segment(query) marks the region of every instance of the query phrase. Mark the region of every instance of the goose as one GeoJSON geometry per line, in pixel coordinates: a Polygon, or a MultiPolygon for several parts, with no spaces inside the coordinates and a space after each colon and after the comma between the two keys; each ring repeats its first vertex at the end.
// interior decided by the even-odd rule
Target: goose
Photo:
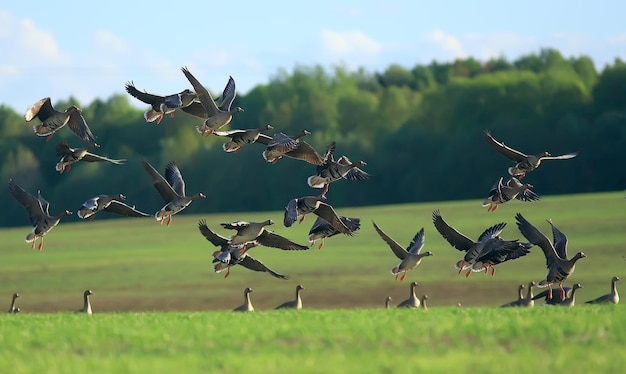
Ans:
{"type": "Polygon", "coordinates": [[[76,311],[76,312],[81,313],[85,313],[91,315],[92,313],[92,309],[89,296],[93,294],[93,292],[89,289],[84,291],[84,303],[83,308],[76,311]]]}
{"type": "Polygon", "coordinates": [[[586,301],[586,303],[591,304],[604,303],[608,303],[619,304],[619,296],[616,285],[616,281],[620,281],[620,277],[614,276],[611,280],[611,293],[603,295],[597,298],[592,300],[586,301]]]}
{"type": "MultiPolygon", "coordinates": [[[[351,236],[353,235],[354,231],[344,223],[337,214],[332,206],[322,201],[327,200],[324,195],[319,196],[307,196],[291,199],[285,207],[283,223],[285,227],[291,227],[295,221],[299,220],[299,224],[303,222],[306,215],[312,213],[322,218],[332,225],[336,230],[344,234],[351,236]]],[[[351,225],[353,229],[355,226],[351,225]]]]}
{"type": "Polygon", "coordinates": [[[328,146],[327,151],[324,157],[324,162],[317,167],[316,175],[308,177],[307,182],[310,187],[317,188],[324,188],[322,195],[325,195],[328,191],[330,183],[343,179],[358,181],[361,181],[369,179],[370,175],[359,168],[367,164],[363,161],[351,162],[346,156],[342,156],[335,162],[333,155],[335,148],[335,143],[333,142],[328,146]]]}
{"type": "Polygon", "coordinates": [[[263,158],[270,163],[275,163],[284,156],[294,159],[301,160],[314,165],[320,165],[324,162],[323,157],[310,145],[306,142],[300,139],[304,136],[312,134],[308,130],[303,130],[294,136],[290,136],[280,132],[273,135],[271,139],[260,137],[256,142],[266,145],[266,149],[262,153],[263,158]]]}
{"type": "Polygon", "coordinates": [[[428,309],[426,302],[428,299],[429,298],[428,295],[424,294],[420,299],[421,303],[421,308],[425,310],[426,312],[428,309]]]}
{"type": "Polygon", "coordinates": [[[391,296],[387,296],[385,299],[385,307],[386,309],[390,309],[391,305],[391,301],[393,300],[391,296]]]}
{"type": "Polygon", "coordinates": [[[296,290],[295,298],[296,299],[287,301],[276,307],[275,309],[292,309],[301,310],[302,306],[301,291],[305,289],[301,284],[297,285],[296,290]]]}
{"type": "Polygon", "coordinates": [[[271,130],[274,128],[269,124],[267,124],[261,127],[252,129],[240,129],[225,131],[214,131],[213,134],[217,136],[226,137],[230,137],[231,139],[228,143],[224,143],[222,147],[225,152],[232,152],[237,153],[243,145],[255,143],[261,138],[265,139],[267,141],[271,140],[271,137],[262,133],[262,131],[271,130]]]}
{"type": "Polygon", "coordinates": [[[417,297],[415,292],[417,287],[419,285],[417,282],[413,281],[410,285],[410,297],[399,304],[398,303],[397,308],[419,308],[420,304],[420,299],[417,297]]]}
{"type": "Polygon", "coordinates": [[[535,281],[531,281],[528,285],[527,295],[526,296],[522,301],[520,306],[525,307],[531,307],[531,309],[534,305],[533,290],[533,288],[537,285],[535,281]]]}
{"type": "Polygon", "coordinates": [[[539,200],[540,198],[537,194],[530,190],[533,186],[530,184],[522,184],[517,178],[513,177],[508,180],[506,184],[503,183],[503,177],[500,177],[492,187],[486,199],[482,203],[483,208],[489,206],[488,211],[495,211],[499,204],[503,204],[513,199],[517,199],[526,202],[539,200]]]}
{"type": "Polygon", "coordinates": [[[241,248],[238,246],[229,247],[228,239],[212,231],[206,224],[206,220],[200,220],[198,226],[200,233],[210,242],[215,246],[220,247],[220,250],[213,252],[214,271],[217,273],[227,270],[224,279],[229,276],[231,266],[240,265],[252,271],[267,272],[278,279],[289,280],[287,276],[278,273],[265,266],[262,262],[250,256],[246,251],[258,245],[254,241],[247,244],[245,253],[239,254],[241,248]]]}
{"type": "MultiPolygon", "coordinates": [[[[544,299],[545,304],[551,305],[555,305],[563,301],[558,297],[554,297],[554,295],[550,295],[549,290],[545,290],[532,297],[533,300],[537,300],[544,299]]],[[[565,286],[567,287],[563,287],[565,293],[565,297],[569,297],[571,293],[572,288],[565,286]]]]}
{"type": "Polygon", "coordinates": [[[49,141],[54,133],[66,125],[80,138],[89,143],[95,143],[95,137],[91,131],[81,113],[81,109],[73,105],[69,107],[63,112],[59,112],[52,106],[50,97],[45,97],[34,104],[26,111],[24,118],[28,123],[37,117],[41,123],[32,127],[34,132],[37,136],[46,136],[49,141]]]}
{"type": "Polygon", "coordinates": [[[214,131],[227,125],[231,122],[234,114],[239,112],[243,112],[243,109],[239,107],[231,108],[236,95],[235,82],[231,75],[224,89],[222,96],[222,101],[219,107],[216,104],[210,93],[190,72],[186,67],[182,67],[182,71],[192,85],[205,112],[202,118],[204,118],[204,124],[195,128],[199,133],[205,136],[211,135],[214,131]]]}
{"type": "Polygon", "coordinates": [[[14,293],[12,296],[12,300],[8,313],[17,313],[21,311],[20,308],[16,307],[16,299],[20,297],[20,294],[18,293],[14,293]]]}
{"type": "MultiPolygon", "coordinates": [[[[325,239],[331,237],[340,233],[334,226],[321,217],[319,215],[310,230],[308,239],[310,247],[314,245],[315,241],[320,240],[320,244],[318,245],[318,249],[321,249],[323,247],[325,239]]],[[[342,222],[351,232],[357,232],[360,228],[360,218],[348,218],[343,216],[339,216],[339,218],[342,222]]]]}
{"type": "Polygon", "coordinates": [[[179,93],[163,96],[150,93],[146,91],[141,91],[137,89],[132,81],[130,81],[125,83],[125,89],[127,93],[139,100],[151,106],[149,110],[144,113],[144,117],[147,122],[155,122],[159,125],[165,114],[170,114],[173,118],[176,110],[186,108],[193,104],[200,105],[197,101],[197,94],[191,90],[185,89],[179,93]]]}
{"type": "Polygon", "coordinates": [[[30,221],[33,227],[33,231],[25,237],[25,241],[32,244],[32,249],[35,249],[37,238],[41,238],[38,248],[40,252],[43,248],[44,236],[57,226],[62,218],[72,214],[68,209],[55,216],[49,215],[49,202],[43,198],[39,190],[37,199],[18,185],[11,179],[8,183],[10,192],[19,203],[26,208],[30,221]]]}
{"type": "Polygon", "coordinates": [[[100,147],[99,145],[93,143],[81,148],[71,148],[66,141],[60,141],[56,147],[56,155],[61,157],[60,161],[55,165],[55,170],[61,173],[65,172],[69,173],[72,164],[79,161],[92,162],[108,162],[119,165],[125,163],[127,159],[113,159],[95,154],[88,151],[88,149],[100,147]]]}
{"type": "Polygon", "coordinates": [[[585,288],[579,283],[575,283],[577,284],[574,284],[570,292],[568,297],[566,297],[561,300],[553,298],[549,303],[546,299],[546,305],[555,305],[560,306],[573,307],[575,304],[575,296],[576,290],[580,289],[581,288],[585,288]]]}
{"type": "Polygon", "coordinates": [[[578,152],[569,153],[557,156],[553,156],[547,151],[537,155],[528,155],[516,150],[493,138],[489,131],[485,130],[485,136],[489,144],[500,153],[517,164],[513,167],[509,167],[508,171],[511,176],[519,176],[520,179],[524,177],[526,173],[536,169],[543,160],[562,160],[571,159],[577,156],[578,152]]]}
{"type": "Polygon", "coordinates": [[[250,299],[250,295],[253,291],[253,289],[249,287],[247,287],[244,291],[244,304],[241,305],[234,309],[233,310],[233,311],[240,312],[254,312],[254,308],[252,304],[250,299]]]}
{"type": "Polygon", "coordinates": [[[417,233],[406,249],[389,236],[373,221],[373,226],[381,238],[385,241],[392,251],[401,261],[397,266],[391,269],[391,274],[395,276],[396,281],[400,273],[404,273],[403,274],[399,281],[403,282],[406,276],[408,271],[413,269],[421,263],[423,257],[434,255],[429,251],[421,253],[421,251],[424,245],[425,236],[424,235],[424,228],[421,228],[417,233]]]}
{"type": "Polygon", "coordinates": [[[265,226],[273,225],[274,221],[270,219],[262,222],[257,222],[237,221],[229,223],[221,223],[222,228],[238,231],[227,240],[230,247],[237,245],[241,245],[240,254],[244,253],[248,243],[255,242],[260,245],[269,247],[278,248],[285,250],[306,250],[310,247],[295,243],[284,237],[265,229],[265,226]]]}
{"type": "Polygon", "coordinates": [[[484,271],[487,275],[489,268],[491,268],[491,276],[495,276],[495,265],[527,255],[530,251],[532,244],[518,242],[514,240],[517,246],[507,244],[505,247],[490,245],[485,246],[475,259],[471,267],[472,272],[479,272],[484,271]]]}
{"type": "Polygon", "coordinates": [[[88,219],[93,220],[98,212],[104,211],[130,217],[148,217],[151,215],[140,211],[124,203],[126,196],[122,194],[110,195],[103,194],[91,198],[85,201],[77,211],[77,216],[83,219],[88,219]]]}
{"type": "Polygon", "coordinates": [[[554,244],[549,239],[534,226],[527,221],[520,213],[516,214],[517,225],[521,233],[531,243],[538,246],[543,250],[546,260],[546,265],[548,269],[545,279],[538,283],[538,287],[548,287],[548,292],[549,298],[552,298],[552,283],[558,282],[561,293],[560,297],[561,301],[565,299],[565,293],[562,284],[574,271],[576,262],[580,259],[586,257],[585,252],[579,252],[571,259],[567,259],[567,237],[548,220],[552,228],[554,244]]]}
{"type": "Polygon", "coordinates": [[[167,217],[167,226],[170,226],[173,215],[178,213],[190,205],[192,201],[198,199],[207,197],[200,192],[188,197],[185,192],[185,183],[178,167],[173,161],[168,163],[165,169],[165,178],[147,161],[143,159],[143,166],[151,176],[155,187],[167,204],[154,214],[156,220],[162,224],[167,217]]]}
{"type": "MultiPolygon", "coordinates": [[[[460,251],[466,252],[462,260],[458,261],[455,266],[459,273],[464,270],[469,268],[466,274],[468,278],[472,271],[479,271],[476,260],[481,256],[485,256],[484,260],[487,260],[486,254],[508,254],[519,249],[519,244],[517,240],[502,240],[499,236],[507,224],[503,222],[492,226],[487,229],[479,236],[478,241],[474,241],[456,230],[445,221],[438,210],[434,210],[432,215],[435,228],[450,245],[460,251]]],[[[484,263],[480,263],[481,268],[484,263]]]]}
{"type": "Polygon", "coordinates": [[[523,291],[525,287],[524,284],[520,284],[518,288],[518,299],[505,304],[501,305],[501,307],[508,307],[521,306],[521,304],[524,299],[523,291]]]}

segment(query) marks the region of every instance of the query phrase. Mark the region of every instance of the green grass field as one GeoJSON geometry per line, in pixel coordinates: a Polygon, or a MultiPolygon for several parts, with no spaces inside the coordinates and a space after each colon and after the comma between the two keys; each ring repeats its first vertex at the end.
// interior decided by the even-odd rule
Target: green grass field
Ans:
{"type": "Polygon", "coordinates": [[[491,214],[480,207],[480,200],[337,209],[339,214],[363,219],[361,229],[355,237],[336,236],[327,240],[324,248],[294,253],[260,246],[249,253],[273,269],[291,277],[289,282],[234,266],[228,279],[212,272],[212,246],[198,233],[197,220],[205,218],[209,227],[226,236],[232,233],[221,228],[218,223],[239,220],[261,221],[270,218],[278,223],[270,229],[304,245],[314,216],[288,229],[282,226],[282,211],[238,214],[176,215],[171,227],[161,226],[152,218],[79,221],[74,216],[63,222],[46,237],[43,251],[32,250],[23,240],[30,227],[0,229],[0,291],[8,308],[12,292],[19,292],[20,315],[0,315],[0,372],[170,372],[174,370],[186,372],[414,372],[422,369],[432,372],[532,372],[550,370],[574,372],[619,372],[626,362],[621,352],[626,332],[626,309],[622,306],[587,306],[583,302],[608,292],[611,276],[624,276],[626,225],[623,192],[547,197],[535,203],[509,202],[491,214]],[[546,272],[544,255],[538,247],[525,257],[498,266],[494,277],[476,272],[467,279],[452,267],[463,255],[442,238],[431,223],[432,210],[439,209],[446,222],[474,239],[486,228],[498,222],[508,222],[502,236],[506,239],[522,238],[513,219],[517,211],[551,238],[548,218],[569,237],[569,254],[583,250],[589,257],[581,260],[566,285],[582,283],[575,308],[493,309],[515,298],[518,284],[541,280],[546,272]],[[388,271],[399,262],[373,229],[372,220],[405,247],[422,226],[426,233],[425,249],[435,253],[399,283],[388,271]],[[385,296],[393,296],[394,305],[407,298],[412,280],[419,281],[418,294],[429,294],[429,311],[383,310],[385,296]],[[303,284],[303,312],[269,311],[282,302],[293,298],[296,284],[303,284]],[[253,287],[252,301],[257,312],[246,316],[229,312],[243,302],[243,288],[253,287]],[[82,307],[83,290],[92,289],[93,316],[70,313],[82,307]]]}

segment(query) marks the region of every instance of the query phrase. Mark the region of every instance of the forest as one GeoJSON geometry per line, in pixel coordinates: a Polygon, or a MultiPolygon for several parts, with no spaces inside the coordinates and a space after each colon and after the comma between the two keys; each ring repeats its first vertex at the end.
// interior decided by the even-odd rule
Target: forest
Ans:
{"type": "MultiPolygon", "coordinates": [[[[297,66],[292,71],[280,70],[265,84],[237,96],[235,104],[245,110],[235,115],[229,128],[255,128],[271,123],[275,131],[293,135],[305,129],[312,133],[303,139],[322,154],[330,142],[336,141],[335,158],[345,155],[353,161],[362,160],[368,164],[361,168],[372,176],[366,181],[342,181],[331,184],[327,197],[337,207],[464,199],[477,199],[477,210],[498,177],[507,177],[507,168],[513,163],[490,147],[485,140],[484,129],[506,144],[527,154],[580,152],[573,160],[547,162],[524,178],[539,196],[547,195],[622,190],[626,187],[626,64],[620,58],[598,70],[589,56],[565,58],[559,51],[547,48],[511,61],[501,57],[482,62],[472,58],[407,67],[392,64],[383,71],[351,70],[345,67],[297,66]]],[[[145,159],[163,173],[166,163],[175,160],[185,180],[188,194],[203,192],[208,198],[187,208],[188,213],[281,210],[291,198],[321,193],[307,185],[306,179],[316,173],[316,166],[286,157],[271,165],[262,158],[263,145],[251,143],[236,153],[225,153],[221,146],[229,139],[217,136],[203,137],[194,130],[203,120],[180,111],[158,124],[145,122],[143,112],[124,90],[124,82],[120,82],[120,94],[80,104],[73,98],[51,98],[54,107],[61,110],[72,104],[79,106],[100,147],[90,151],[115,159],[128,159],[124,165],[79,162],[69,172],[61,174],[54,169],[58,159],[54,148],[63,139],[73,148],[87,145],[65,127],[49,140],[33,135],[33,124],[7,105],[0,105],[0,147],[2,180],[13,179],[33,195],[40,191],[49,202],[52,215],[66,209],[75,212],[85,200],[96,195],[124,193],[128,204],[152,214],[164,204],[140,162],[145,159]]],[[[4,212],[0,217],[0,226],[25,225],[29,222],[22,206],[13,199],[6,188],[0,197],[4,212]]],[[[206,87],[217,97],[223,87],[206,87]]],[[[190,86],[181,74],[181,90],[190,86]]],[[[225,82],[222,76],[210,81],[225,82]]],[[[102,220],[113,216],[101,213],[102,220]]],[[[148,84],[141,88],[152,93],[148,84]]]]}

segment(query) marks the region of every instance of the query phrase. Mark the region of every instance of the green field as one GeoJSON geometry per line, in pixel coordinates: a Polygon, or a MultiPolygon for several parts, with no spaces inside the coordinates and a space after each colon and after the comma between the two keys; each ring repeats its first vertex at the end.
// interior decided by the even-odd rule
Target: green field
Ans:
{"type": "Polygon", "coordinates": [[[182,372],[323,372],[413,372],[422,369],[432,372],[533,372],[540,369],[574,372],[619,372],[626,362],[621,352],[626,332],[626,309],[622,306],[582,306],[583,302],[608,292],[611,276],[624,276],[626,214],[624,196],[621,192],[543,197],[541,201],[525,204],[515,200],[488,214],[478,200],[354,208],[336,207],[339,214],[363,219],[361,229],[355,237],[337,236],[328,239],[323,249],[295,252],[259,247],[249,252],[274,270],[292,277],[289,282],[234,266],[228,279],[211,271],[212,246],[200,235],[196,225],[200,218],[221,235],[230,235],[218,223],[239,220],[261,221],[270,218],[278,223],[270,229],[304,245],[314,216],[288,229],[282,226],[282,211],[259,213],[188,215],[175,216],[171,227],[161,226],[152,218],[78,221],[72,216],[47,235],[42,253],[23,241],[30,227],[3,229],[0,247],[0,291],[8,308],[12,292],[19,292],[20,315],[1,315],[0,372],[169,372],[183,368],[182,372]],[[516,298],[517,284],[541,280],[546,272],[544,254],[535,247],[527,257],[499,265],[494,277],[476,272],[467,279],[452,267],[463,254],[450,246],[432,226],[431,213],[438,208],[446,221],[463,233],[475,239],[487,226],[507,221],[503,239],[523,239],[513,220],[517,211],[551,238],[547,217],[569,237],[569,253],[584,251],[589,257],[581,260],[566,285],[581,283],[585,287],[577,293],[577,308],[537,308],[525,310],[492,308],[516,298]],[[425,249],[434,252],[401,283],[388,272],[398,261],[372,228],[372,220],[405,247],[422,226],[426,231],[425,249]],[[394,305],[406,298],[411,280],[419,281],[418,294],[429,294],[429,311],[382,310],[385,296],[393,296],[394,305]],[[294,296],[295,285],[303,283],[303,312],[268,311],[294,296]],[[229,312],[243,301],[243,288],[253,287],[252,301],[257,312],[246,316],[229,312]],[[69,313],[81,308],[83,290],[92,289],[93,316],[69,313]]]}

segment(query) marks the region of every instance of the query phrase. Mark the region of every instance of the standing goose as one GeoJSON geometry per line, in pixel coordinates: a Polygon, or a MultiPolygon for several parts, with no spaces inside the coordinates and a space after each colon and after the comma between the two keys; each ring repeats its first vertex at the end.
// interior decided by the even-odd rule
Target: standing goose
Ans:
{"type": "MultiPolygon", "coordinates": [[[[314,245],[315,241],[320,240],[320,245],[319,243],[318,249],[322,248],[324,244],[325,238],[331,237],[340,233],[334,226],[321,217],[319,215],[310,230],[308,239],[310,247],[314,245]]],[[[348,218],[343,216],[339,216],[339,218],[346,227],[352,232],[354,232],[360,229],[360,218],[348,218]]]]}
{"type": "Polygon", "coordinates": [[[460,251],[465,251],[466,253],[463,258],[455,264],[455,268],[460,272],[465,269],[469,268],[466,274],[468,278],[472,271],[478,270],[474,266],[478,257],[488,253],[507,253],[519,249],[519,243],[515,240],[510,241],[502,240],[499,236],[507,223],[502,222],[488,228],[479,236],[478,241],[474,241],[461,233],[445,222],[437,209],[433,213],[433,222],[436,229],[449,244],[460,251]]]}
{"type": "Polygon", "coordinates": [[[247,287],[244,291],[244,304],[241,305],[234,309],[233,310],[233,311],[242,312],[254,312],[254,308],[252,304],[250,299],[250,295],[253,291],[253,289],[249,287],[247,287]]]}
{"type": "MultiPolygon", "coordinates": [[[[299,218],[299,223],[303,222],[306,215],[310,213],[313,213],[322,218],[332,225],[336,230],[344,234],[352,236],[354,232],[339,217],[332,206],[322,201],[326,199],[326,197],[322,195],[318,196],[307,196],[291,199],[285,207],[283,223],[285,227],[291,227],[295,221],[299,218]]],[[[356,226],[352,225],[352,229],[356,226]]]]}
{"type": "Polygon", "coordinates": [[[400,273],[404,273],[399,281],[404,281],[408,271],[418,266],[421,262],[423,257],[434,255],[429,251],[422,253],[421,252],[422,247],[423,249],[425,237],[423,228],[417,233],[406,249],[385,233],[373,222],[374,228],[380,236],[388,245],[396,256],[401,260],[397,266],[391,269],[391,274],[395,275],[395,279],[397,280],[400,273]]]}
{"type": "Polygon", "coordinates": [[[207,197],[200,192],[188,197],[185,192],[185,183],[178,167],[173,161],[168,163],[165,170],[165,178],[157,172],[152,165],[143,159],[143,166],[152,177],[154,186],[165,201],[166,205],[154,214],[156,220],[162,224],[167,217],[167,226],[170,226],[173,215],[181,211],[191,204],[193,200],[207,197]]]}
{"type": "Polygon", "coordinates": [[[237,107],[231,109],[231,107],[236,95],[235,82],[233,78],[229,76],[229,80],[223,91],[221,105],[218,107],[210,93],[189,71],[186,67],[182,67],[182,71],[192,85],[205,112],[203,117],[205,123],[195,128],[199,133],[205,136],[209,136],[216,130],[229,124],[232,120],[234,113],[243,112],[243,108],[237,107]]]}
{"type": "Polygon", "coordinates": [[[301,310],[302,306],[301,291],[305,289],[302,285],[297,285],[296,290],[295,298],[296,299],[287,301],[276,307],[275,309],[292,309],[301,310]]]}
{"type": "Polygon", "coordinates": [[[135,87],[133,82],[130,81],[125,84],[125,89],[130,95],[143,102],[150,105],[152,108],[144,113],[144,117],[147,122],[152,122],[156,121],[159,125],[165,114],[169,114],[173,117],[177,109],[184,109],[194,104],[201,105],[195,101],[197,97],[196,93],[188,89],[186,89],[178,93],[165,96],[158,95],[139,90],[135,87]]]}
{"type": "Polygon", "coordinates": [[[46,136],[49,141],[54,133],[66,125],[80,138],[89,143],[95,143],[95,137],[91,131],[81,113],[81,110],[75,106],[71,106],[63,112],[59,112],[53,108],[50,97],[46,97],[33,104],[25,113],[24,118],[28,123],[36,117],[42,122],[38,125],[33,126],[34,133],[39,136],[46,136]]]}
{"type": "MultiPolygon", "coordinates": [[[[564,301],[560,299],[560,294],[559,297],[554,297],[554,295],[550,295],[549,290],[545,290],[532,297],[533,300],[537,300],[544,299],[545,304],[550,305],[556,305],[564,301]]],[[[569,295],[570,297],[572,288],[570,287],[563,287],[565,294],[566,299],[569,295]]]]}
{"type": "Polygon", "coordinates": [[[531,307],[531,309],[534,305],[533,288],[537,285],[536,282],[532,281],[528,284],[527,296],[522,300],[520,307],[531,307]]]}
{"type": "Polygon", "coordinates": [[[259,143],[265,144],[266,148],[262,154],[263,158],[268,162],[275,163],[284,156],[295,159],[302,160],[314,165],[321,165],[324,161],[323,156],[318,153],[313,147],[306,142],[300,139],[301,137],[312,134],[307,130],[303,130],[294,136],[289,136],[280,132],[273,135],[272,138],[268,139],[264,137],[260,137],[257,141],[259,143]]]}
{"type": "Polygon", "coordinates": [[[619,295],[616,286],[616,282],[621,280],[618,276],[614,276],[611,280],[611,293],[603,295],[595,299],[587,301],[586,303],[591,304],[604,303],[608,303],[619,304],[619,295]]]}
{"type": "Polygon", "coordinates": [[[287,250],[307,250],[308,246],[298,244],[286,238],[265,229],[265,226],[273,225],[274,221],[270,219],[262,222],[257,222],[237,221],[229,223],[220,223],[223,228],[237,231],[238,232],[227,240],[230,247],[237,245],[241,245],[240,253],[245,252],[247,244],[251,242],[255,242],[260,245],[287,250]]]}
{"type": "Polygon", "coordinates": [[[14,293],[12,296],[12,300],[8,313],[17,313],[21,311],[20,308],[16,307],[16,299],[20,297],[19,293],[14,293]]]}
{"type": "Polygon", "coordinates": [[[514,177],[510,178],[505,185],[503,183],[503,179],[501,176],[492,187],[486,199],[482,203],[483,208],[489,206],[488,211],[495,211],[499,204],[503,204],[513,199],[517,199],[524,202],[540,200],[537,194],[530,190],[533,186],[530,184],[522,184],[519,180],[514,177]]]}
{"type": "Polygon", "coordinates": [[[56,164],[55,170],[61,173],[65,171],[69,173],[72,164],[79,161],[92,162],[109,162],[115,164],[122,164],[126,162],[126,159],[112,159],[89,152],[88,149],[100,146],[96,144],[91,144],[85,147],[79,148],[71,148],[66,141],[60,141],[56,147],[56,155],[61,157],[60,161],[56,164]]]}
{"type": "Polygon", "coordinates": [[[393,300],[391,296],[387,296],[385,299],[385,307],[386,309],[390,309],[391,303],[392,299],[393,300]]]}
{"type": "Polygon", "coordinates": [[[419,285],[417,282],[413,281],[410,285],[410,297],[399,304],[396,306],[399,308],[419,308],[420,304],[420,299],[417,297],[415,292],[418,285],[419,285]]]}
{"type": "Polygon", "coordinates": [[[215,246],[220,247],[220,250],[213,253],[214,272],[218,273],[227,269],[227,272],[224,278],[228,278],[231,266],[240,265],[250,270],[261,272],[267,272],[278,279],[289,280],[287,276],[277,273],[267,267],[260,261],[247,254],[247,251],[258,244],[255,242],[246,243],[246,251],[240,255],[241,246],[235,246],[229,247],[228,239],[216,233],[209,229],[204,220],[200,220],[198,226],[201,234],[210,242],[215,246]]]}
{"type": "Polygon", "coordinates": [[[267,130],[271,130],[274,128],[269,124],[258,128],[250,129],[240,129],[225,131],[214,131],[215,136],[230,137],[231,139],[228,143],[224,143],[222,147],[225,152],[233,152],[237,153],[243,145],[255,143],[261,138],[262,138],[269,142],[272,138],[260,132],[267,130]]]}
{"type": "Polygon", "coordinates": [[[346,156],[342,156],[335,162],[333,155],[335,148],[335,144],[334,142],[329,145],[324,159],[324,163],[318,166],[316,175],[308,177],[307,182],[310,187],[317,188],[324,188],[322,195],[325,195],[328,191],[330,183],[343,179],[359,181],[367,180],[371,175],[358,168],[367,164],[363,161],[351,162],[346,156]]]}
{"type": "Polygon", "coordinates": [[[32,249],[35,248],[37,238],[41,238],[38,248],[40,252],[43,247],[44,236],[54,228],[60,221],[64,217],[73,214],[68,209],[55,216],[49,215],[49,203],[44,199],[39,190],[37,199],[18,185],[11,179],[8,184],[10,192],[19,203],[25,207],[33,228],[32,232],[25,237],[25,241],[32,244],[32,249]]]}
{"type": "Polygon", "coordinates": [[[429,298],[428,295],[424,294],[421,298],[420,300],[421,302],[421,306],[426,312],[428,309],[426,302],[428,299],[429,298]]]}
{"type": "Polygon", "coordinates": [[[585,288],[579,283],[575,283],[577,284],[574,284],[569,295],[569,297],[565,297],[565,298],[561,300],[557,299],[552,299],[551,303],[546,302],[547,305],[556,305],[569,307],[573,307],[575,304],[575,296],[576,290],[580,289],[581,288],[585,288]]]}
{"type": "Polygon", "coordinates": [[[148,217],[151,215],[140,211],[124,203],[126,196],[122,194],[114,195],[104,195],[99,195],[86,200],[78,210],[77,215],[82,219],[89,219],[93,220],[98,212],[105,211],[129,217],[148,217]]]}
{"type": "Polygon", "coordinates": [[[76,312],[89,314],[90,316],[92,313],[92,309],[89,296],[93,294],[94,293],[90,290],[85,290],[84,293],[84,304],[82,309],[76,311],[76,312]]]}
{"type": "Polygon", "coordinates": [[[546,263],[548,270],[545,279],[538,283],[538,287],[548,287],[548,292],[549,298],[552,298],[552,283],[558,282],[561,293],[560,297],[561,301],[565,299],[565,293],[562,284],[574,271],[576,262],[580,259],[587,257],[583,252],[579,252],[571,259],[567,259],[567,237],[548,220],[552,228],[554,244],[542,233],[525,219],[519,212],[516,215],[517,224],[520,231],[529,242],[542,248],[546,259],[546,263]]]}
{"type": "Polygon", "coordinates": [[[523,291],[525,287],[524,284],[520,284],[518,288],[518,299],[505,304],[501,305],[501,307],[512,307],[521,306],[522,303],[524,299],[523,291]]]}
{"type": "Polygon", "coordinates": [[[537,155],[528,155],[523,153],[508,146],[503,143],[496,140],[492,137],[489,131],[485,130],[485,135],[488,143],[500,153],[517,164],[513,167],[508,168],[508,171],[511,176],[519,176],[520,179],[524,177],[526,173],[531,171],[539,167],[540,163],[545,160],[564,160],[573,158],[577,156],[577,152],[570,153],[557,156],[553,156],[547,151],[537,155]]]}

